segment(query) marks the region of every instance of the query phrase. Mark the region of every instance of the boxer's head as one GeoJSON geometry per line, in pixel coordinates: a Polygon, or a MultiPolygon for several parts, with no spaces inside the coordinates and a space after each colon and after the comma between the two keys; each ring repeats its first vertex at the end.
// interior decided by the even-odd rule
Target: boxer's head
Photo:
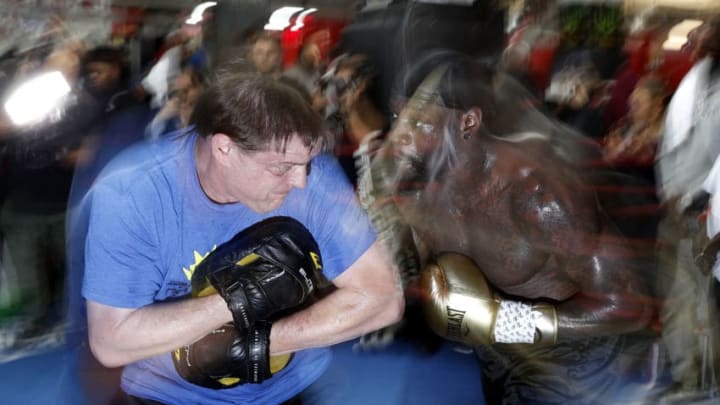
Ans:
{"type": "Polygon", "coordinates": [[[387,166],[385,172],[387,177],[389,190],[407,191],[425,187],[427,183],[440,180],[445,172],[456,164],[457,153],[485,132],[486,118],[493,110],[493,98],[490,83],[493,75],[489,69],[467,57],[452,52],[436,55],[431,55],[427,61],[409,73],[404,83],[408,97],[395,102],[395,119],[387,142],[381,153],[387,166]]]}

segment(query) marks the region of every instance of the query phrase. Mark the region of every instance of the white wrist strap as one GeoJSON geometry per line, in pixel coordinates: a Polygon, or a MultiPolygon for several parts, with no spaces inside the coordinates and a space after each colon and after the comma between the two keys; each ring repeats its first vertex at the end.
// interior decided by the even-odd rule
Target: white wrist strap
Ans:
{"type": "Polygon", "coordinates": [[[542,314],[532,311],[532,305],[513,301],[501,300],[494,329],[494,337],[496,342],[501,343],[534,343],[535,337],[535,319],[542,314]]]}

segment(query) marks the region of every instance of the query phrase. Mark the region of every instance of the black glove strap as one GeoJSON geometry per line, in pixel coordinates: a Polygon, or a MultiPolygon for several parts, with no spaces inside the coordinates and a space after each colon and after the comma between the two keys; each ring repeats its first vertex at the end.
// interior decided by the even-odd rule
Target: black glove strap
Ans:
{"type": "Polygon", "coordinates": [[[247,363],[248,369],[248,382],[253,383],[260,383],[271,377],[269,348],[270,342],[270,333],[272,325],[270,322],[263,321],[259,321],[248,331],[248,359],[247,363]]]}
{"type": "Polygon", "coordinates": [[[249,329],[254,322],[253,318],[248,310],[249,306],[247,297],[245,293],[244,287],[241,282],[236,282],[225,290],[222,295],[226,302],[228,307],[232,314],[235,326],[237,330],[249,329]]]}

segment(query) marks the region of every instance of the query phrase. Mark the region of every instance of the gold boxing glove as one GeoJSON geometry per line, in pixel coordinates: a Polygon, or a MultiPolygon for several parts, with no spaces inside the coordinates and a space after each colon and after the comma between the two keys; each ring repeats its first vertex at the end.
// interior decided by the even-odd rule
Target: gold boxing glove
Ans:
{"type": "Polygon", "coordinates": [[[499,295],[492,291],[480,269],[469,257],[455,253],[443,253],[427,265],[421,276],[421,289],[427,296],[424,305],[424,311],[430,327],[439,336],[473,346],[497,343],[525,343],[552,344],[557,341],[557,314],[554,306],[546,303],[530,304],[502,299],[499,295]]]}

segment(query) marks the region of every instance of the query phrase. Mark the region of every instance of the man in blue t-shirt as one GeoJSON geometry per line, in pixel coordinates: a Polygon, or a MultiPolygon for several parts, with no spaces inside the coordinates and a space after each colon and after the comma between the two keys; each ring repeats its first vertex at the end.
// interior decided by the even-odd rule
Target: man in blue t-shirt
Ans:
{"type": "Polygon", "coordinates": [[[368,219],[357,203],[352,189],[334,158],[320,152],[323,141],[320,120],[296,90],[271,79],[239,73],[223,73],[199,99],[191,120],[195,130],[180,132],[159,141],[133,147],[111,162],[85,198],[89,220],[85,248],[85,273],[82,291],[86,301],[90,346],[98,361],[109,367],[124,366],[121,387],[134,403],[282,403],[297,396],[323,373],[330,361],[329,345],[345,341],[397,321],[403,312],[403,297],[392,262],[378,242],[368,219]],[[184,380],[175,368],[171,354],[178,348],[193,344],[234,319],[221,294],[189,299],[192,275],[199,263],[216,248],[250,225],[275,216],[291,217],[304,225],[317,241],[322,257],[322,274],[335,285],[333,291],[309,307],[272,323],[269,338],[270,355],[293,353],[288,364],[260,384],[245,383],[224,389],[206,388],[184,380]]]}

